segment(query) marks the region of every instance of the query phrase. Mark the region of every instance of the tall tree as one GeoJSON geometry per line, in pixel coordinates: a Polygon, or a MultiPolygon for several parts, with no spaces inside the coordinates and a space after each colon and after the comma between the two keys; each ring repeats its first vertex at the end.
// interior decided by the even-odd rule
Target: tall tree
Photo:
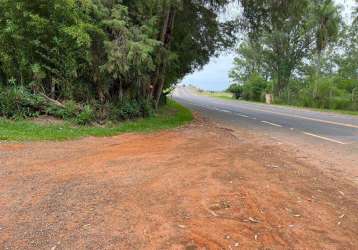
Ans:
{"type": "Polygon", "coordinates": [[[336,40],[338,35],[339,30],[339,26],[341,19],[338,9],[334,2],[331,0],[319,0],[314,2],[314,21],[317,25],[316,26],[316,46],[317,74],[320,74],[321,66],[321,58],[324,51],[328,44],[336,40]]]}
{"type": "Polygon", "coordinates": [[[281,96],[284,90],[287,86],[292,76],[293,71],[295,70],[305,56],[311,51],[314,40],[314,25],[312,21],[313,14],[312,7],[309,0],[297,1],[281,0],[275,1],[263,0],[265,1],[242,0],[242,3],[244,11],[242,20],[242,24],[247,32],[250,39],[254,41],[260,39],[263,43],[265,57],[267,64],[271,66],[271,78],[275,81],[274,92],[275,96],[281,96]]]}
{"type": "Polygon", "coordinates": [[[264,57],[262,44],[258,41],[247,40],[241,43],[239,47],[236,51],[236,56],[234,60],[234,66],[230,73],[230,78],[236,83],[241,84],[248,80],[254,73],[258,74],[267,80],[267,79],[271,77],[270,73],[268,70],[268,66],[264,57]]]}

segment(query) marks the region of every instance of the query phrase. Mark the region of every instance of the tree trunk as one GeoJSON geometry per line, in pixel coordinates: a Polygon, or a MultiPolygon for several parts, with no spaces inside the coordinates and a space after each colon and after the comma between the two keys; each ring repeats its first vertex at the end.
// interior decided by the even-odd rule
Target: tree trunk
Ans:
{"type": "MultiPolygon", "coordinates": [[[[160,63],[155,73],[153,81],[152,81],[154,85],[151,91],[151,95],[155,103],[155,107],[157,110],[159,103],[160,99],[164,85],[165,81],[165,76],[167,64],[167,55],[159,55],[160,63]]],[[[174,8],[170,7],[166,12],[161,33],[160,36],[160,40],[164,49],[169,50],[172,37],[172,32],[173,32],[175,16],[176,12],[174,8]]]]}
{"type": "Polygon", "coordinates": [[[316,98],[318,94],[318,85],[317,81],[319,80],[321,72],[321,52],[319,51],[317,51],[316,59],[316,63],[315,76],[314,83],[313,98],[316,98]]]}
{"type": "MultiPolygon", "coordinates": [[[[161,73],[161,71],[163,60],[160,49],[158,52],[158,59],[160,62],[158,66],[152,79],[152,82],[150,91],[150,95],[153,99],[155,97],[157,85],[159,81],[159,77],[161,73]]],[[[170,8],[166,10],[164,19],[162,29],[158,38],[158,40],[162,43],[163,47],[165,47],[164,42],[165,44],[165,35],[168,29],[170,14],[170,8]]]]}
{"type": "Polygon", "coordinates": [[[5,73],[2,69],[2,66],[0,62],[0,84],[6,84],[7,82],[7,78],[5,73]]]}
{"type": "Polygon", "coordinates": [[[123,85],[121,80],[119,83],[119,89],[118,96],[121,103],[123,100],[123,94],[124,96],[123,91],[123,85]]]}
{"type": "Polygon", "coordinates": [[[55,93],[55,85],[53,81],[51,79],[51,84],[50,89],[51,87],[50,94],[51,98],[54,99],[56,98],[55,93]]]}
{"type": "Polygon", "coordinates": [[[44,94],[41,93],[39,94],[49,102],[56,106],[63,108],[65,107],[63,104],[56,100],[49,97],[44,94]]]}

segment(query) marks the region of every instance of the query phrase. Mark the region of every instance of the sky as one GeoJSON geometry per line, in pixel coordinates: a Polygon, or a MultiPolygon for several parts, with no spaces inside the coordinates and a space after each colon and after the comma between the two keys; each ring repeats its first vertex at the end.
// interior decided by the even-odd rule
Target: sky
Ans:
{"type": "MultiPolygon", "coordinates": [[[[216,58],[212,58],[208,64],[204,68],[186,76],[180,83],[187,84],[191,84],[205,90],[209,90],[218,91],[225,90],[230,84],[229,73],[233,66],[233,62],[235,55],[233,51],[229,51],[224,53],[220,56],[216,58]]],[[[350,19],[351,12],[356,3],[355,4],[355,0],[335,0],[337,4],[341,5],[343,9],[343,13],[344,19],[348,22],[351,18],[350,19]]],[[[229,14],[228,16],[233,16],[233,14],[229,14]]],[[[235,9],[234,7],[230,10],[235,9]]]]}

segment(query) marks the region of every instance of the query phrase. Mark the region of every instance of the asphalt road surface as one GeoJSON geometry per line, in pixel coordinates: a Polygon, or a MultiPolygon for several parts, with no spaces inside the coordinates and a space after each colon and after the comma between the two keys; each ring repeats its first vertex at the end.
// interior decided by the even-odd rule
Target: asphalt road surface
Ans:
{"type": "Polygon", "coordinates": [[[335,114],[324,112],[320,112],[296,108],[292,108],[239,101],[224,100],[208,97],[196,95],[188,88],[179,86],[174,95],[175,99],[194,110],[201,111],[205,110],[207,114],[224,113],[223,119],[233,119],[239,123],[242,122],[249,123],[254,126],[261,125],[263,129],[268,126],[283,130],[287,129],[295,133],[299,133],[306,136],[314,137],[315,139],[322,140],[341,145],[346,145],[358,143],[358,117],[352,116],[335,114]]]}
{"type": "Polygon", "coordinates": [[[349,163],[350,166],[354,166],[355,174],[358,174],[358,117],[325,112],[314,111],[306,109],[286,107],[233,100],[227,100],[203,96],[197,94],[188,87],[179,86],[174,92],[173,97],[176,101],[210,119],[233,128],[237,127],[246,129],[269,136],[280,141],[289,143],[307,151],[314,152],[318,155],[324,155],[328,160],[331,158],[343,164],[349,163]]]}

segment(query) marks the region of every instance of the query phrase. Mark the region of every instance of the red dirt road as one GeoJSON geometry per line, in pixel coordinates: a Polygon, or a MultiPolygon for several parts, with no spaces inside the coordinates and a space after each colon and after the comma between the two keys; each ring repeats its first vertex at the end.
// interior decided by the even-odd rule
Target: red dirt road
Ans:
{"type": "Polygon", "coordinates": [[[299,157],[296,153],[283,145],[271,144],[243,131],[232,131],[216,127],[203,120],[181,129],[146,135],[138,134],[123,135],[110,138],[90,138],[66,142],[48,142],[17,144],[0,144],[0,249],[205,249],[358,249],[358,188],[345,179],[328,175],[320,168],[311,164],[309,159],[299,157]]]}

